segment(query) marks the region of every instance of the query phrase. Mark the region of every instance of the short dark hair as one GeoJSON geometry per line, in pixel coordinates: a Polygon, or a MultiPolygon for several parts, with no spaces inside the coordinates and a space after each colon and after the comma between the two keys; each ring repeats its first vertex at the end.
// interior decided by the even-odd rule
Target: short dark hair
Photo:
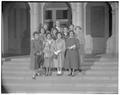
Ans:
{"type": "Polygon", "coordinates": [[[33,34],[34,37],[36,35],[34,34],[39,34],[36,30],[33,34]]]}
{"type": "Polygon", "coordinates": [[[72,32],[74,35],[75,33],[72,29],[71,31],[70,29],[69,34],[72,32]]]}
{"type": "Polygon", "coordinates": [[[78,27],[81,31],[82,28],[80,26],[76,26],[75,29],[75,31],[78,27]]]}
{"type": "Polygon", "coordinates": [[[48,34],[49,35],[51,36],[51,33],[46,33],[46,38],[48,34]]]}
{"type": "Polygon", "coordinates": [[[62,37],[62,33],[61,32],[57,32],[56,36],[57,35],[60,34],[62,37]]]}

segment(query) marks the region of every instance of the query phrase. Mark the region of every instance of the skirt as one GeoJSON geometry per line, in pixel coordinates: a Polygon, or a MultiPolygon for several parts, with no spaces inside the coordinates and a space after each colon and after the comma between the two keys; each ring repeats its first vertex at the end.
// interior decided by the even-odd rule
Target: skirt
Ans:
{"type": "Polygon", "coordinates": [[[44,62],[44,67],[48,68],[48,67],[52,68],[53,66],[53,59],[50,57],[45,57],[44,62]]]}
{"type": "Polygon", "coordinates": [[[32,70],[36,70],[40,68],[42,65],[43,67],[44,61],[44,54],[40,55],[31,55],[31,63],[30,67],[32,70]]]}

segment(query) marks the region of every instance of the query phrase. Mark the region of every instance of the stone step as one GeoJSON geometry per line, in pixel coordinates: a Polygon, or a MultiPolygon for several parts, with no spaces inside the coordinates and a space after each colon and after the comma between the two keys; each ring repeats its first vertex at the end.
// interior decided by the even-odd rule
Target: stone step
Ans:
{"type": "MultiPolygon", "coordinates": [[[[100,70],[118,70],[118,67],[116,66],[106,66],[102,67],[98,66],[97,67],[92,65],[93,66],[81,66],[79,67],[83,70],[89,69],[100,70]]],[[[30,65],[25,67],[24,66],[20,67],[16,66],[17,67],[13,66],[4,66],[3,65],[2,70],[6,71],[4,70],[19,70],[17,71],[22,70],[26,70],[24,71],[29,70],[30,70],[30,65]]]]}
{"type": "Polygon", "coordinates": [[[116,93],[117,91],[117,87],[112,86],[114,85],[108,86],[107,85],[103,87],[104,86],[99,85],[101,86],[96,86],[96,84],[94,85],[90,84],[84,85],[73,84],[73,83],[70,85],[63,84],[65,85],[59,84],[53,84],[51,87],[51,84],[42,84],[44,85],[38,84],[37,86],[33,85],[34,86],[25,85],[23,86],[15,84],[17,85],[15,85],[11,84],[10,87],[12,88],[9,88],[9,92],[15,92],[13,93],[18,92],[27,92],[27,93],[29,92],[34,93],[41,92],[45,93],[46,91],[46,93],[50,92],[53,93],[51,92],[55,93],[57,92],[58,94],[58,92],[62,93],[64,92],[71,93],[69,92],[73,93],[77,93],[78,91],[79,95],[81,93],[93,93],[91,94],[96,93],[116,93]]]}
{"type": "MultiPolygon", "coordinates": [[[[87,76],[80,74],[82,75],[77,75],[74,77],[67,76],[67,74],[63,74],[65,75],[58,77],[60,76],[56,76],[55,72],[52,76],[47,76],[49,77],[44,76],[40,76],[36,78],[39,80],[43,80],[41,79],[46,80],[50,80],[48,81],[53,80],[63,80],[61,81],[65,80],[69,80],[67,79],[72,80],[109,80],[107,81],[112,80],[116,81],[119,79],[113,75],[96,75],[98,74],[94,75],[85,75],[87,76]]],[[[2,75],[2,79],[5,80],[9,79],[12,80],[12,79],[15,80],[13,79],[18,80],[32,80],[32,73],[30,73],[26,75],[25,74],[21,75],[2,75]]]]}

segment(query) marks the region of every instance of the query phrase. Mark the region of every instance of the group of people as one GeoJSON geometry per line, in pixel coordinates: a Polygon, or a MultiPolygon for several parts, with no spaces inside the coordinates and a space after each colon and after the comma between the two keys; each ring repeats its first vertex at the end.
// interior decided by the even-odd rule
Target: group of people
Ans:
{"type": "Polygon", "coordinates": [[[35,77],[41,75],[41,72],[44,72],[44,75],[47,76],[51,76],[52,74],[52,70],[53,68],[57,68],[57,75],[59,76],[63,74],[63,67],[65,70],[68,69],[70,73],[67,75],[71,76],[75,76],[75,70],[77,70],[81,71],[80,68],[80,63],[83,62],[83,58],[84,44],[83,34],[81,30],[81,27],[79,26],[74,27],[74,25],[73,24],[68,27],[63,27],[65,28],[60,27],[60,22],[58,21],[56,21],[55,26],[49,32],[47,24],[44,24],[44,25],[40,27],[39,31],[35,31],[33,34],[33,37],[31,43],[31,69],[33,70],[33,74],[32,78],[35,79],[37,78],[35,77]]]}

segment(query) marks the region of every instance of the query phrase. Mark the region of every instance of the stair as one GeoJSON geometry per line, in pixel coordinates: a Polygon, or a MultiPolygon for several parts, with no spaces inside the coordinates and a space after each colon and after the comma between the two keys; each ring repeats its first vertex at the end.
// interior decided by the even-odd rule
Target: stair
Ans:
{"type": "Polygon", "coordinates": [[[59,93],[73,93],[88,94],[92,93],[97,94],[107,93],[108,94],[117,94],[118,92],[118,61],[116,58],[116,57],[106,55],[98,56],[94,56],[90,55],[85,57],[84,62],[81,66],[82,71],[80,74],[77,70],[76,72],[76,76],[75,77],[71,77],[67,76],[68,72],[66,71],[65,71],[63,76],[56,76],[56,72],[54,71],[52,76],[44,77],[46,76],[41,76],[34,80],[31,78],[32,74],[32,72],[29,68],[30,62],[30,58],[28,57],[16,58],[12,58],[12,60],[3,62],[2,69],[2,84],[6,92],[13,93],[59,93]]]}

